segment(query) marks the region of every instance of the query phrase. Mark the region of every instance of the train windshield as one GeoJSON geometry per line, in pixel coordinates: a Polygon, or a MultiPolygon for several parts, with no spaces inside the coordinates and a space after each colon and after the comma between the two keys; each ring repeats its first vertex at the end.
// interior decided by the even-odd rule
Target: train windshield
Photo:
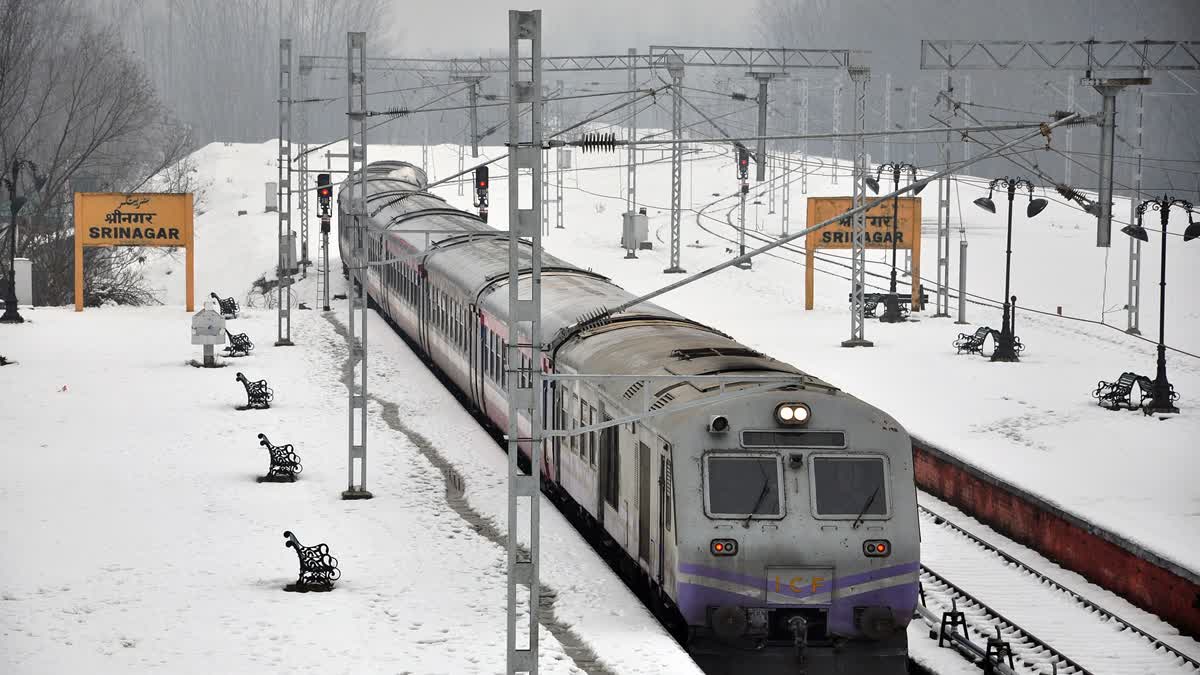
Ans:
{"type": "Polygon", "coordinates": [[[883,458],[876,457],[844,456],[840,457],[818,456],[811,461],[815,515],[827,517],[866,518],[887,516],[888,511],[886,469],[883,458]]]}
{"type": "Polygon", "coordinates": [[[719,518],[780,518],[783,514],[783,505],[779,491],[782,469],[780,458],[776,455],[706,455],[706,509],[709,516],[719,518]]]}

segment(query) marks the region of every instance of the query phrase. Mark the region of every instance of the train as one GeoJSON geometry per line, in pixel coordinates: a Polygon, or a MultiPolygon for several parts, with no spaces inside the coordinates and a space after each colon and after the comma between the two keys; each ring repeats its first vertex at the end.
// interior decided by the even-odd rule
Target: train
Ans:
{"type": "MultiPolygon", "coordinates": [[[[745,395],[711,402],[711,388],[696,380],[647,385],[611,379],[558,380],[544,392],[545,422],[556,429],[573,429],[634,416],[639,410],[686,406],[684,410],[545,441],[540,469],[545,492],[573,511],[623,557],[623,570],[650,591],[652,606],[687,626],[684,638],[693,655],[735,663],[728,672],[768,672],[766,662],[785,664],[786,672],[907,673],[907,629],[918,598],[919,530],[910,436],[894,418],[813,375],[747,347],[721,331],[646,301],[598,322],[585,319],[635,297],[604,276],[545,253],[542,260],[542,351],[519,351],[524,368],[540,353],[542,372],[566,374],[788,376],[800,384],[767,392],[750,381],[725,385],[745,395]]],[[[507,429],[507,344],[528,345],[527,336],[508,336],[508,235],[429,192],[423,170],[401,160],[366,165],[366,229],[339,228],[339,244],[344,270],[350,263],[352,231],[364,237],[370,261],[399,260],[366,268],[364,281],[371,306],[389,320],[477,413],[500,429],[507,429]],[[429,230],[428,236],[391,230],[429,230]]],[[[354,172],[338,188],[338,222],[348,223],[348,199],[358,199],[360,175],[354,172]]],[[[522,250],[521,264],[527,271],[531,252],[522,250]]]]}

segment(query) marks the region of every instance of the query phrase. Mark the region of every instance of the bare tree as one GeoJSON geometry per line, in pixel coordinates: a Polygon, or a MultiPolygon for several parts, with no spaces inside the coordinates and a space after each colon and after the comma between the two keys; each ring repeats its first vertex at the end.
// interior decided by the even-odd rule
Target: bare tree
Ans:
{"type": "MultiPolygon", "coordinates": [[[[0,110],[6,122],[0,130],[0,166],[6,170],[16,162],[32,169],[37,182],[18,181],[14,187],[27,202],[18,216],[17,254],[33,260],[37,300],[48,305],[69,302],[73,293],[73,229],[70,217],[73,182],[83,177],[115,191],[128,191],[185,157],[190,150],[186,129],[166,114],[142,65],[127,51],[115,29],[102,27],[73,0],[0,0],[0,110]]],[[[129,250],[89,253],[85,274],[105,296],[129,302],[147,302],[150,298],[136,287],[138,277],[128,263],[142,256],[129,250]]],[[[14,227],[7,223],[7,236],[14,237],[14,227]]],[[[86,305],[100,302],[100,298],[85,298],[86,305]]]]}

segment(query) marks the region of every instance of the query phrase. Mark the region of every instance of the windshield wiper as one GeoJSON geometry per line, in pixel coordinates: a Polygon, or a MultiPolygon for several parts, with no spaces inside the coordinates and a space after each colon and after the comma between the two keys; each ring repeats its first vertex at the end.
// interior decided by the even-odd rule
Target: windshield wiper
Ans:
{"type": "Polygon", "coordinates": [[[743,525],[744,528],[748,528],[753,515],[757,513],[758,509],[761,505],[763,500],[769,492],[769,479],[766,473],[763,469],[761,463],[758,464],[763,477],[763,482],[762,487],[754,505],[750,511],[743,525]]]}
{"type": "Polygon", "coordinates": [[[857,529],[860,525],[868,509],[870,508],[883,484],[879,484],[867,499],[861,510],[852,525],[852,529],[857,529]]]}

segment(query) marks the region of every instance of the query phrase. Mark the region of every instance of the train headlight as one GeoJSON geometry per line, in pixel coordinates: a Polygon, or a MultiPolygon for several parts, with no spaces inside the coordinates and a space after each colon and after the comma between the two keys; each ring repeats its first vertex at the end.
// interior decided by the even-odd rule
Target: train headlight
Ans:
{"type": "Polygon", "coordinates": [[[713,415],[710,419],[707,429],[710,433],[725,433],[729,428],[729,422],[726,416],[722,415],[713,415]]]}
{"type": "Polygon", "coordinates": [[[802,403],[783,403],[777,406],[775,413],[777,421],[781,424],[786,425],[794,425],[798,426],[807,424],[811,416],[811,412],[808,406],[802,403]]]}
{"type": "Polygon", "coordinates": [[[733,556],[737,554],[738,546],[736,540],[730,539],[715,539],[710,542],[710,552],[715,556],[733,556]]]}
{"type": "Polygon", "coordinates": [[[889,557],[891,552],[890,542],[887,540],[868,540],[863,543],[863,552],[866,557],[889,557]]]}

